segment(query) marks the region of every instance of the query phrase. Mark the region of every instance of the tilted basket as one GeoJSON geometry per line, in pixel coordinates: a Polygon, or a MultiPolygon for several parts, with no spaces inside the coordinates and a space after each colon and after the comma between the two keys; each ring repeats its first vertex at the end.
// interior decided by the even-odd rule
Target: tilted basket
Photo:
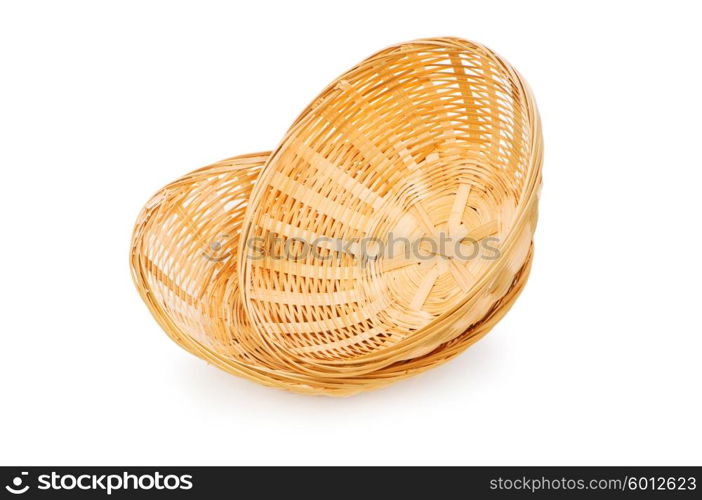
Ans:
{"type": "Polygon", "coordinates": [[[370,57],[331,83],[296,120],[274,152],[238,157],[198,170],[165,187],[149,202],[138,219],[132,243],[131,264],[136,285],[157,320],[174,340],[191,352],[232,373],[298,392],[342,395],[378,387],[412,375],[450,359],[485,334],[513,303],[528,275],[541,176],[542,146],[539,118],[531,92],[514,68],[484,46],[462,40],[444,38],[417,41],[393,46],[370,57]]]}

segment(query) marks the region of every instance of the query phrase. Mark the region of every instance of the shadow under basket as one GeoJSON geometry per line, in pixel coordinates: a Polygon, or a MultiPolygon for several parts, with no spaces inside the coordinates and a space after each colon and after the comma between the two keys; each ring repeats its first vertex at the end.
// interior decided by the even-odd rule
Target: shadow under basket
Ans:
{"type": "Polygon", "coordinates": [[[297,118],[275,151],[234,157],[190,173],[160,190],[144,207],[135,226],[130,257],[133,278],[144,301],[169,336],[186,350],[229,372],[271,386],[312,394],[345,395],[380,387],[450,360],[488,332],[513,304],[529,274],[541,176],[542,142],[539,118],[531,91],[517,72],[499,56],[479,44],[453,38],[419,40],[390,47],[366,59],[330,84],[297,118]]]}

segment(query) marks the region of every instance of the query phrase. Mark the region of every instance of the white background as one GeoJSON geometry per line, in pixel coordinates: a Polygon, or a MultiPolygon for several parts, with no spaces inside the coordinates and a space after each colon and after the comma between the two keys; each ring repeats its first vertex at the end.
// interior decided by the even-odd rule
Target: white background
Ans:
{"type": "Polygon", "coordinates": [[[386,2],[211,2],[4,2],[0,10],[0,196],[1,230],[0,460],[2,464],[496,464],[702,464],[700,384],[702,380],[700,200],[702,121],[699,14],[693,2],[468,2],[416,1],[386,2]],[[191,170],[229,156],[273,148],[300,111],[332,79],[372,53],[391,44],[420,37],[451,35],[481,41],[511,61],[533,86],[543,119],[545,142],[544,184],[533,272],[522,297],[492,333],[453,362],[386,389],[346,399],[301,396],[267,388],[228,375],[179,349],[161,331],[136,293],[128,270],[128,250],[133,222],[148,197],[166,183],[191,170]]]}

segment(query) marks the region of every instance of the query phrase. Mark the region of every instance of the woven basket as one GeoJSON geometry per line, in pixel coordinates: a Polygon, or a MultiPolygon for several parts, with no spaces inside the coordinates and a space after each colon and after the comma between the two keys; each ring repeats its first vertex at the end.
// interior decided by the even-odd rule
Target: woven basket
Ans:
{"type": "Polygon", "coordinates": [[[528,275],[536,217],[542,154],[540,124],[533,97],[520,76],[501,58],[478,44],[457,39],[431,39],[393,46],[367,59],[330,84],[296,120],[275,152],[233,158],[196,171],[165,187],[145,206],[135,228],[131,256],[132,274],[144,300],[167,333],[189,351],[230,372],[270,385],[305,393],[350,394],[408,377],[450,359],[485,334],[513,303],[528,275]],[[413,252],[396,251],[396,242],[411,242],[413,252]],[[452,242],[448,250],[433,245],[444,236],[452,242]]]}

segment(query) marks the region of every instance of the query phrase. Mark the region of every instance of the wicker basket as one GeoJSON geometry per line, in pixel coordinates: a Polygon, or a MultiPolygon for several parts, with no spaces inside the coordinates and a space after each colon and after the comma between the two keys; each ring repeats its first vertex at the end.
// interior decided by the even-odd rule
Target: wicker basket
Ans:
{"type": "Polygon", "coordinates": [[[393,46],[367,59],[330,84],[296,120],[275,152],[238,157],[198,170],[162,189],[144,208],[135,228],[131,256],[132,272],[139,291],[159,323],[175,341],[193,353],[230,372],[270,385],[305,393],[350,394],[408,377],[450,359],[485,334],[513,303],[528,275],[536,217],[542,155],[540,124],[533,97],[521,77],[501,58],[478,44],[457,39],[431,39],[393,46]],[[448,249],[435,245],[443,236],[451,242],[448,249]],[[466,245],[474,251],[461,253],[466,245]]]}

